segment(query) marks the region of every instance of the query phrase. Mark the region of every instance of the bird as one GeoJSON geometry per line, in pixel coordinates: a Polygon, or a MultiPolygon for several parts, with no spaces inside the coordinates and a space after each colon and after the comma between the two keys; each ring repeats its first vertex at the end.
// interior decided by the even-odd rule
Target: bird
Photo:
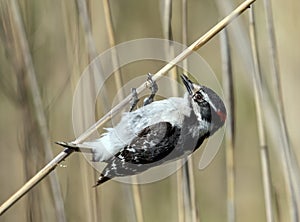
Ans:
{"type": "Polygon", "coordinates": [[[205,139],[211,136],[225,124],[227,114],[224,103],[217,93],[205,86],[192,82],[186,75],[182,74],[181,79],[187,91],[183,97],[172,97],[156,101],[153,99],[158,89],[156,82],[152,80],[150,73],[147,78],[151,84],[150,88],[152,92],[150,96],[144,100],[144,106],[134,110],[138,100],[135,89],[131,89],[133,94],[132,98],[130,111],[123,113],[121,120],[115,127],[109,128],[96,140],[84,142],[81,144],[75,144],[64,142],[57,142],[59,145],[80,151],[88,148],[92,154],[92,161],[97,162],[103,162],[107,163],[96,183],[94,187],[98,186],[113,178],[139,174],[154,167],[186,157],[198,149],[205,139]]]}

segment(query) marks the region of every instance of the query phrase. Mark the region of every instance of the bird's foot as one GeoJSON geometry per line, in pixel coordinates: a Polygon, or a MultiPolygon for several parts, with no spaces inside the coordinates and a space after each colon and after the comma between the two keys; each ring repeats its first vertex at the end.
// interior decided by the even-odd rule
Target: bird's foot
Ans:
{"type": "Polygon", "coordinates": [[[131,89],[132,97],[130,101],[130,107],[129,112],[132,112],[133,110],[136,106],[139,100],[136,90],[136,88],[133,88],[131,89]]]}
{"type": "Polygon", "coordinates": [[[152,79],[152,74],[148,73],[148,76],[147,81],[149,85],[149,89],[151,90],[151,93],[149,97],[145,98],[143,105],[145,106],[153,102],[154,100],[154,98],[158,90],[158,86],[156,82],[152,79]]]}
{"type": "Polygon", "coordinates": [[[97,181],[95,185],[91,186],[94,188],[96,188],[98,186],[111,179],[112,178],[107,177],[102,174],[101,174],[97,181]]]}

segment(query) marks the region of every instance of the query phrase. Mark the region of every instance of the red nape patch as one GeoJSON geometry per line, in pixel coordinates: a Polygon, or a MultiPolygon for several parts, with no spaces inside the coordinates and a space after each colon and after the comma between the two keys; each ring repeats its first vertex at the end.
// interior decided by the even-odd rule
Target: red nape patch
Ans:
{"type": "Polygon", "coordinates": [[[225,114],[222,112],[218,110],[217,112],[216,112],[218,116],[219,116],[221,121],[224,122],[225,122],[226,118],[226,114],[225,114]]]}

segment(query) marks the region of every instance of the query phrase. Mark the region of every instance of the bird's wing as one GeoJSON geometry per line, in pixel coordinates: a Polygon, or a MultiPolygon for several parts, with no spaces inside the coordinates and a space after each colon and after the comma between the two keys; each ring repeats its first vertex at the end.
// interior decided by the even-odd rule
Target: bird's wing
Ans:
{"type": "Polygon", "coordinates": [[[180,129],[168,122],[160,122],[146,127],[137,134],[132,141],[108,161],[108,165],[105,167],[97,184],[102,183],[101,181],[106,179],[115,177],[133,175],[144,171],[148,169],[161,164],[164,163],[164,158],[173,151],[177,144],[180,136],[180,129]]]}
{"type": "Polygon", "coordinates": [[[155,162],[160,160],[167,156],[176,146],[180,135],[180,130],[177,126],[173,126],[170,122],[160,122],[149,126],[140,131],[136,136],[132,141],[132,142],[114,156],[126,162],[136,164],[146,164],[155,162]]]}

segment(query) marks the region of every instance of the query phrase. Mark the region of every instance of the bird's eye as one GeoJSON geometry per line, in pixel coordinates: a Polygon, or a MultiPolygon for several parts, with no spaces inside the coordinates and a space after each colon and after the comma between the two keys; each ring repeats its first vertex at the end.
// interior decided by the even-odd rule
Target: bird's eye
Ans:
{"type": "Polygon", "coordinates": [[[203,98],[202,94],[198,92],[194,94],[193,98],[196,100],[201,101],[203,98]]]}

